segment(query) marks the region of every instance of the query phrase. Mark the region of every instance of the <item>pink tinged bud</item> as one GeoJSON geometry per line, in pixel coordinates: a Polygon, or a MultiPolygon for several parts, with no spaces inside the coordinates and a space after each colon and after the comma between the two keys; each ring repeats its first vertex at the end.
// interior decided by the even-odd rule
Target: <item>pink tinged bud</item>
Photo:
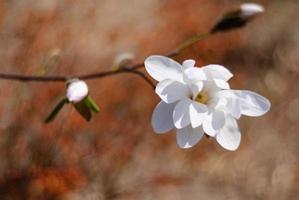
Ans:
{"type": "Polygon", "coordinates": [[[88,88],[87,84],[83,81],[79,80],[72,80],[67,87],[66,94],[66,96],[69,102],[76,103],[77,103],[83,100],[88,94],[88,88]]]}
{"type": "Polygon", "coordinates": [[[264,8],[262,5],[254,3],[244,3],[240,5],[241,14],[242,15],[240,16],[245,18],[255,16],[257,14],[264,12],[265,9],[264,8]]]}

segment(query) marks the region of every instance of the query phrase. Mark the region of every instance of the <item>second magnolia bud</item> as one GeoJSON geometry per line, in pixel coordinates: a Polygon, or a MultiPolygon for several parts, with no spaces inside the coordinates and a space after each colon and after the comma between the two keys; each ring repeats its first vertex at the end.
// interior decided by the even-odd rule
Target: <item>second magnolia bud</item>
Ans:
{"type": "Polygon", "coordinates": [[[66,96],[69,102],[73,103],[77,103],[83,100],[88,94],[88,88],[87,84],[83,81],[78,79],[72,79],[74,80],[70,80],[68,85],[67,88],[66,92],[66,96]]]}
{"type": "Polygon", "coordinates": [[[264,12],[264,10],[265,10],[263,6],[255,3],[243,3],[237,9],[227,12],[215,25],[211,30],[211,33],[214,33],[224,31],[232,30],[238,28],[244,27],[249,21],[259,14],[264,12]]]}
{"type": "Polygon", "coordinates": [[[240,5],[240,13],[241,17],[246,19],[247,18],[252,17],[256,15],[264,12],[265,10],[263,6],[255,3],[244,3],[240,5]]]}

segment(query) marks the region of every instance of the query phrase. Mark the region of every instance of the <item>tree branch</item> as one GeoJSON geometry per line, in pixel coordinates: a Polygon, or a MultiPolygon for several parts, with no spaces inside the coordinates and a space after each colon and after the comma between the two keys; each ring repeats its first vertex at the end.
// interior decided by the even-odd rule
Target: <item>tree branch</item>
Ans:
{"type": "Polygon", "coordinates": [[[93,73],[84,75],[72,76],[31,76],[16,74],[8,74],[0,73],[0,79],[11,80],[15,81],[28,82],[65,82],[70,79],[75,78],[77,78],[81,80],[87,80],[101,78],[108,76],[115,75],[123,73],[130,73],[135,74],[139,76],[145,80],[152,88],[155,88],[155,86],[151,81],[150,79],[146,77],[143,73],[137,70],[128,68],[121,68],[121,69],[114,71],[105,71],[97,73],[93,73]]]}
{"type": "MultiPolygon", "coordinates": [[[[174,49],[164,56],[171,57],[175,56],[179,54],[185,49],[191,46],[195,43],[212,35],[216,33],[231,30],[245,26],[247,22],[251,20],[254,16],[263,11],[257,10],[251,14],[253,15],[246,18],[241,14],[245,11],[241,7],[237,9],[239,10],[234,10],[223,15],[222,17],[214,26],[209,32],[205,33],[199,33],[189,38],[179,45],[174,49]]],[[[84,75],[70,76],[31,76],[16,74],[10,74],[0,73],[0,79],[28,82],[30,81],[41,82],[64,82],[72,78],[77,78],[83,80],[99,78],[110,76],[123,73],[130,73],[138,75],[154,88],[154,84],[141,72],[136,70],[143,67],[144,63],[143,62],[137,64],[125,67],[120,68],[117,70],[112,70],[95,73],[88,74],[84,75]]]]}
{"type": "Polygon", "coordinates": [[[0,79],[11,80],[15,81],[30,82],[32,81],[37,82],[64,82],[68,80],[69,78],[65,76],[36,76],[26,75],[14,74],[10,74],[0,73],[0,79]]]}
{"type": "MultiPolygon", "coordinates": [[[[155,86],[149,78],[147,78],[145,74],[137,70],[138,69],[144,67],[144,62],[126,67],[121,68],[117,70],[102,71],[102,72],[86,74],[84,75],[60,76],[38,76],[30,75],[12,74],[0,73],[0,79],[11,80],[15,81],[28,82],[64,82],[68,80],[73,78],[77,78],[83,80],[96,79],[114,75],[126,73],[130,73],[135,74],[139,76],[143,79],[153,88],[155,88],[155,86]]],[[[197,34],[192,37],[188,39],[176,48],[168,53],[164,56],[171,57],[175,56],[181,53],[181,51],[189,47],[198,41],[203,39],[210,35],[211,34],[197,34]]]]}

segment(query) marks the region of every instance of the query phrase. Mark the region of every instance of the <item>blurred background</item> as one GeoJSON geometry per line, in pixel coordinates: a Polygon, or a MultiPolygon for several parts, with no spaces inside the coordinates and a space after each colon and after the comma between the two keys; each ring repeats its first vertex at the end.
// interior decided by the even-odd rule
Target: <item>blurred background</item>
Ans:
{"type": "MultiPolygon", "coordinates": [[[[267,115],[257,118],[242,117],[239,123],[242,134],[241,146],[236,152],[230,152],[222,149],[214,139],[203,138],[194,148],[184,150],[177,148],[174,131],[163,135],[154,134],[150,123],[152,112],[159,99],[150,87],[139,77],[127,74],[88,81],[90,92],[101,108],[101,113],[93,117],[89,124],[69,105],[65,106],[53,123],[44,125],[43,121],[52,108],[64,95],[65,87],[64,83],[23,83],[0,80],[0,200],[34,199],[81,200],[122,199],[152,199],[173,200],[180,199],[189,200],[194,199],[235,200],[239,199],[292,200],[299,199],[299,83],[299,0],[261,0],[256,2],[265,6],[266,12],[250,23],[244,28],[228,32],[216,34],[193,45],[174,58],[179,62],[193,57],[197,62],[197,66],[213,63],[221,64],[229,68],[235,76],[230,83],[232,88],[253,90],[269,98],[273,106],[267,115]]],[[[31,75],[62,75],[81,74],[109,70],[117,57],[125,53],[134,55],[133,63],[140,63],[149,55],[167,53],[187,38],[196,33],[208,31],[221,17],[227,11],[238,6],[245,1],[234,0],[51,0],[0,0],[0,72],[5,73],[16,73],[31,75]]]]}

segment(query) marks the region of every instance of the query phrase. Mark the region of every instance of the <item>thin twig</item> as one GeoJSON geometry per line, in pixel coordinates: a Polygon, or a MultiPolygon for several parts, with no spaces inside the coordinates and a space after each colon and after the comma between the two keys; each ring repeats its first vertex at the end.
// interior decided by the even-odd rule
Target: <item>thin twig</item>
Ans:
{"type": "MultiPolygon", "coordinates": [[[[130,73],[135,74],[139,76],[145,80],[152,88],[155,88],[155,86],[149,78],[147,78],[145,74],[137,70],[138,69],[143,67],[145,63],[141,62],[143,63],[138,63],[130,66],[121,68],[117,70],[102,71],[102,72],[86,74],[84,75],[62,76],[38,76],[30,75],[12,74],[0,73],[0,79],[11,80],[15,81],[28,82],[64,82],[68,80],[73,78],[77,78],[83,80],[96,79],[123,73],[130,73]]],[[[189,47],[198,41],[203,39],[210,35],[208,34],[197,34],[192,37],[183,42],[183,43],[173,50],[168,53],[164,56],[171,57],[175,56],[181,53],[181,51],[189,47]]]]}
{"type": "Polygon", "coordinates": [[[36,76],[26,75],[14,74],[10,74],[0,73],[0,79],[3,79],[17,81],[28,82],[32,81],[39,82],[64,82],[68,80],[68,77],[64,76],[36,76]]]}
{"type": "MultiPolygon", "coordinates": [[[[210,36],[213,33],[207,32],[209,33],[199,33],[194,35],[186,40],[178,46],[173,50],[163,56],[169,57],[173,57],[181,53],[182,51],[191,46],[195,43],[210,36]]],[[[138,69],[143,67],[144,65],[144,63],[140,63],[133,65],[128,68],[133,69],[138,69]]]]}
{"type": "Polygon", "coordinates": [[[153,82],[148,78],[147,78],[145,74],[137,70],[133,70],[125,68],[122,69],[124,70],[128,70],[127,73],[133,73],[139,76],[145,80],[154,90],[156,86],[155,87],[155,83],[154,85],[153,82]]]}
{"type": "Polygon", "coordinates": [[[155,86],[151,81],[150,79],[146,77],[143,73],[137,70],[128,68],[121,68],[121,69],[114,71],[106,71],[97,73],[93,73],[84,75],[72,76],[31,76],[16,74],[6,74],[0,73],[0,79],[13,80],[13,81],[30,82],[65,82],[70,79],[75,78],[77,78],[81,80],[87,80],[101,78],[108,76],[115,75],[123,73],[130,73],[135,74],[139,76],[145,80],[152,88],[155,88],[155,86]]]}

